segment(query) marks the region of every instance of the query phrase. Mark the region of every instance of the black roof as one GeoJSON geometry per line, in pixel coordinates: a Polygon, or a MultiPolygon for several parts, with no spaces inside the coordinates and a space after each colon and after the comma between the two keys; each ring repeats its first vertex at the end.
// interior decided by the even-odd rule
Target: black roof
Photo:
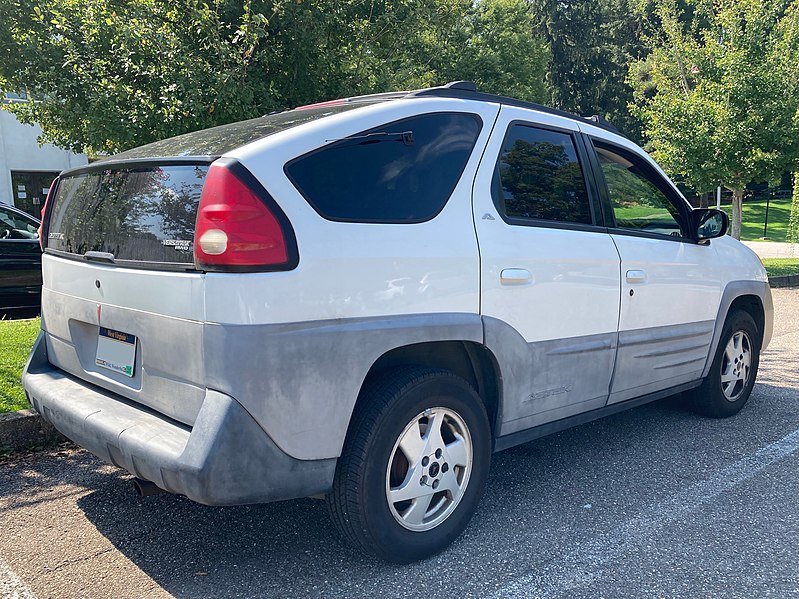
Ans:
{"type": "Polygon", "coordinates": [[[580,122],[589,121],[596,126],[621,136],[626,137],[610,122],[598,115],[583,117],[558,109],[509,97],[501,96],[478,91],[475,83],[467,81],[455,81],[442,86],[419,90],[408,93],[405,97],[442,97],[467,99],[490,102],[530,109],[545,113],[567,118],[580,122]]]}

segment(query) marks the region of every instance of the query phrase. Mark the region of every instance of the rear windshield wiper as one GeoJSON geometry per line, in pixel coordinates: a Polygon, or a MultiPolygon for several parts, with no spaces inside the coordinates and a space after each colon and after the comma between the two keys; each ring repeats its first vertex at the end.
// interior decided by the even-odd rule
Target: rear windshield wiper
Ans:
{"type": "Polygon", "coordinates": [[[379,132],[362,135],[348,137],[344,138],[330,139],[325,140],[326,142],[349,141],[359,141],[358,145],[362,145],[387,141],[397,141],[402,143],[406,146],[413,146],[415,142],[413,130],[403,132],[379,132]]]}

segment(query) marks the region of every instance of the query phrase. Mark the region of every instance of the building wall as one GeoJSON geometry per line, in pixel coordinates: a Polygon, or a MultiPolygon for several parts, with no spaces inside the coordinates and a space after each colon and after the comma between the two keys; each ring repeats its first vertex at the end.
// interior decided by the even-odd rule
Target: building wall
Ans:
{"type": "Polygon", "coordinates": [[[40,127],[21,124],[13,114],[0,109],[0,203],[15,205],[10,171],[58,171],[87,164],[87,157],[69,152],[50,144],[40,146],[37,139],[41,132],[40,127]]]}

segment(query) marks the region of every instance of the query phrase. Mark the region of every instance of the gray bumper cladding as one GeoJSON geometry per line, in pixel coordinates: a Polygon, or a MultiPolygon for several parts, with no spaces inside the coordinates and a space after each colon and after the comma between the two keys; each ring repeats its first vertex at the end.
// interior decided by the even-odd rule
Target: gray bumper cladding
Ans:
{"type": "Polygon", "coordinates": [[[113,394],[68,375],[52,366],[47,360],[44,333],[40,333],[23,375],[23,386],[32,404],[42,416],[66,436],[99,457],[170,492],[185,495],[195,501],[208,505],[232,505],[257,503],[322,494],[330,489],[337,460],[298,460],[283,453],[237,401],[225,394],[208,390],[194,426],[190,428],[113,394]]]}

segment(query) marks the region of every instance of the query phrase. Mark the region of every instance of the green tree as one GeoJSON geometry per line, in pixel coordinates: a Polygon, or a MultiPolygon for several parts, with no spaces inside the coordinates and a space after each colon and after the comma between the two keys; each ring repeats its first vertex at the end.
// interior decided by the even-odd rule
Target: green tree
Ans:
{"type": "Polygon", "coordinates": [[[720,184],[733,192],[732,235],[740,238],[742,203],[745,185],[754,181],[775,181],[794,164],[799,152],[799,124],[796,119],[796,101],[787,79],[796,76],[781,50],[781,22],[786,13],[786,2],[779,0],[707,0],[696,3],[690,16],[673,0],[654,0],[649,4],[660,25],[648,39],[652,51],[647,58],[631,64],[629,81],[634,89],[633,113],[641,119],[655,157],[670,173],[684,177],[686,183],[702,193],[720,184]]]}
{"type": "Polygon", "coordinates": [[[237,120],[252,114],[253,106],[271,108],[266,80],[251,77],[255,68],[254,51],[268,33],[266,18],[252,13],[250,2],[234,10],[192,2],[81,0],[6,0],[0,4],[0,88],[5,91],[27,89],[36,102],[16,103],[10,107],[24,123],[38,122],[43,129],[43,139],[77,151],[107,152],[221,122],[237,120]]]}
{"type": "Polygon", "coordinates": [[[547,53],[534,36],[530,14],[523,0],[327,0],[217,0],[206,3],[195,0],[0,0],[0,91],[28,90],[34,101],[6,105],[24,122],[41,124],[43,140],[77,151],[114,152],[185,132],[260,115],[271,111],[338,97],[400,89],[412,89],[463,78],[473,79],[489,91],[512,93],[531,100],[544,99],[543,72],[547,53]]]}
{"type": "Polygon", "coordinates": [[[537,33],[544,41],[551,55],[551,59],[547,66],[547,82],[550,86],[549,101],[555,107],[582,115],[598,114],[612,122],[625,133],[635,139],[640,139],[640,123],[626,110],[633,93],[625,81],[630,61],[639,57],[645,50],[640,41],[641,18],[632,9],[630,0],[597,0],[593,2],[582,0],[529,0],[537,33]]]}
{"type": "Polygon", "coordinates": [[[791,208],[787,230],[786,241],[791,244],[796,244],[799,240],[799,172],[793,172],[793,183],[791,208]]]}
{"type": "MultiPolygon", "coordinates": [[[[799,0],[790,6],[785,16],[780,22],[779,31],[779,42],[777,50],[785,60],[785,69],[790,75],[785,82],[788,92],[798,110],[794,118],[799,122],[799,0]]],[[[788,242],[794,244],[799,242],[799,156],[794,164],[792,202],[786,237],[788,242]]]]}

